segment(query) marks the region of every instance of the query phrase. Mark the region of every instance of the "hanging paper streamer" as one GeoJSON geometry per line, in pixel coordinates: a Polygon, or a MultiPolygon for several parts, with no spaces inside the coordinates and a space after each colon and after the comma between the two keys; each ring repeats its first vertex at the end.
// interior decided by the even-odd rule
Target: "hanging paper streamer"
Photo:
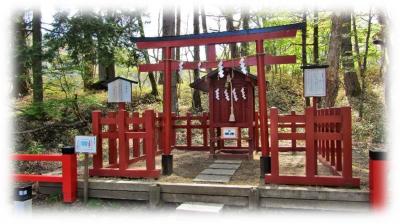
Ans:
{"type": "Polygon", "coordinates": [[[197,65],[198,70],[202,69],[201,68],[201,64],[202,64],[200,60],[197,65]]]}
{"type": "Polygon", "coordinates": [[[244,61],[244,58],[243,57],[241,58],[239,64],[240,62],[240,66],[242,73],[247,75],[248,73],[247,68],[244,61]]]}
{"type": "Polygon", "coordinates": [[[178,69],[178,73],[181,77],[183,73],[183,61],[180,61],[178,69]]]}
{"type": "Polygon", "coordinates": [[[242,97],[245,101],[246,97],[245,90],[242,86],[241,91],[242,97]]]}
{"type": "Polygon", "coordinates": [[[215,97],[217,100],[218,102],[220,99],[220,95],[219,88],[215,89],[215,97]]]}
{"type": "Polygon", "coordinates": [[[236,88],[233,88],[232,92],[234,101],[237,102],[238,101],[238,97],[236,93],[236,88]]]}
{"type": "Polygon", "coordinates": [[[226,90],[225,88],[224,93],[226,101],[230,101],[230,97],[229,96],[227,88],[226,90]]]}
{"type": "Polygon", "coordinates": [[[218,64],[218,74],[219,78],[223,78],[224,76],[223,67],[224,69],[223,64],[223,63],[221,60],[218,64]]]}

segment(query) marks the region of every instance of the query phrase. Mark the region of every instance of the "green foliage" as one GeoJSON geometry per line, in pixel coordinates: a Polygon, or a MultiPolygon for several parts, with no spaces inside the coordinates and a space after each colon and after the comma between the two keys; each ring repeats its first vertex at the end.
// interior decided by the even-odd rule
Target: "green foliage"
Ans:
{"type": "Polygon", "coordinates": [[[43,154],[45,152],[45,148],[42,144],[38,144],[40,143],[34,141],[30,147],[28,148],[27,153],[30,154],[43,154]]]}

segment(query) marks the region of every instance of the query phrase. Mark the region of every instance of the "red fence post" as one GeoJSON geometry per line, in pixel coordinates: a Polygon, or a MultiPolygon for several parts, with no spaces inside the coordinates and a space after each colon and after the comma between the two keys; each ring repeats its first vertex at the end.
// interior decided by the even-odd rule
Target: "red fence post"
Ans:
{"type": "Polygon", "coordinates": [[[103,167],[103,162],[102,155],[103,157],[102,146],[102,141],[101,134],[102,130],[101,119],[101,111],[97,111],[97,110],[92,112],[92,132],[95,137],[96,135],[96,154],[93,155],[93,169],[96,170],[97,170],[103,167]]]}
{"type": "MultiPolygon", "coordinates": [[[[140,150],[140,148],[139,139],[133,139],[133,157],[139,157],[141,155],[140,150]]],[[[133,132],[135,132],[139,130],[139,121],[138,123],[139,117],[139,113],[137,112],[133,112],[132,114],[133,122],[132,127],[133,125],[133,132]]]]}
{"type": "Polygon", "coordinates": [[[186,116],[186,142],[187,142],[186,144],[188,149],[191,148],[192,144],[192,132],[191,125],[192,115],[191,113],[187,113],[186,116]]]}
{"type": "MultiPolygon", "coordinates": [[[[338,171],[342,171],[342,141],[340,140],[336,140],[336,170],[338,171]]],[[[341,123],[337,123],[336,126],[336,132],[341,133],[341,127],[342,129],[341,123]]],[[[335,115],[341,115],[341,111],[340,108],[335,108],[335,115]]]]}
{"type": "Polygon", "coordinates": [[[351,108],[349,107],[343,107],[341,108],[342,120],[342,128],[343,150],[343,170],[342,174],[344,179],[347,181],[351,179],[352,177],[352,134],[351,113],[351,108]]]}
{"type": "MultiPolygon", "coordinates": [[[[334,166],[336,165],[336,161],[335,152],[336,154],[335,140],[330,140],[329,147],[330,151],[331,165],[334,166]]],[[[335,125],[332,121],[329,124],[329,128],[331,133],[332,133],[336,132],[335,125]]],[[[329,114],[330,116],[334,116],[335,114],[335,110],[336,109],[333,108],[329,109],[329,114]]]]}
{"type": "MultiPolygon", "coordinates": [[[[115,138],[111,138],[111,136],[110,135],[108,139],[109,149],[109,164],[116,164],[118,156],[117,157],[116,140],[115,138]]],[[[116,125],[115,123],[113,124],[109,124],[108,127],[108,132],[111,133],[115,133],[116,131],[116,125]]],[[[114,112],[109,112],[108,114],[108,118],[112,118],[115,119],[116,113],[114,112]]]]}
{"type": "Polygon", "coordinates": [[[271,108],[270,111],[270,126],[271,146],[271,176],[274,177],[278,177],[279,175],[279,148],[278,127],[278,121],[279,123],[278,116],[278,109],[276,108],[271,108]]]}
{"type": "MultiPolygon", "coordinates": [[[[292,144],[292,150],[296,150],[297,146],[296,139],[295,140],[294,135],[292,135],[291,146],[292,144]]],[[[294,121],[292,122],[291,123],[291,133],[293,134],[297,132],[296,129],[296,122],[294,121]]],[[[295,111],[291,111],[291,114],[294,118],[296,114],[295,111]]]]}
{"type": "Polygon", "coordinates": [[[77,184],[77,158],[75,153],[73,154],[63,154],[62,157],[62,187],[64,202],[68,203],[72,203],[76,200],[77,184]]]}
{"type": "Polygon", "coordinates": [[[314,141],[315,141],[314,132],[315,131],[314,126],[314,108],[312,107],[307,107],[305,113],[306,119],[305,123],[306,143],[306,176],[309,177],[314,177],[317,171],[316,170],[316,152],[314,146],[315,146],[314,141]]]}
{"type": "Polygon", "coordinates": [[[155,135],[155,118],[156,118],[153,110],[146,110],[144,113],[144,124],[143,124],[146,134],[146,144],[145,148],[146,152],[146,169],[149,170],[155,170],[155,156],[156,152],[155,135]]]}
{"type": "Polygon", "coordinates": [[[116,117],[118,128],[118,136],[119,142],[118,140],[119,162],[119,169],[122,170],[126,170],[128,167],[129,151],[126,142],[126,111],[124,110],[119,110],[116,117]]]}
{"type": "Polygon", "coordinates": [[[386,200],[386,175],[387,171],[386,160],[386,151],[381,151],[369,150],[369,178],[370,198],[370,202],[371,208],[378,211],[384,208],[386,200]]]}
{"type": "Polygon", "coordinates": [[[207,126],[208,114],[205,112],[204,111],[202,118],[201,123],[203,127],[203,146],[206,147],[208,146],[208,131],[207,126]]]}

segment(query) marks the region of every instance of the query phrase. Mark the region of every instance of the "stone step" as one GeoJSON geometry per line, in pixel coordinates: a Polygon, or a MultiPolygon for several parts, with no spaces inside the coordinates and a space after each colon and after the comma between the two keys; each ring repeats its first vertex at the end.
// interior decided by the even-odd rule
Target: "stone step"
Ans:
{"type": "Polygon", "coordinates": [[[177,211],[191,212],[208,213],[221,213],[222,210],[224,206],[224,204],[211,203],[195,202],[185,202],[176,208],[177,211]]]}
{"type": "Polygon", "coordinates": [[[232,176],[235,172],[237,170],[229,169],[212,169],[208,168],[204,170],[199,174],[217,175],[225,175],[232,176]]]}
{"type": "Polygon", "coordinates": [[[215,160],[214,163],[223,164],[241,164],[242,162],[242,160],[230,160],[218,159],[220,160],[215,160]]]}
{"type": "Polygon", "coordinates": [[[192,181],[197,182],[205,182],[222,183],[226,183],[230,181],[231,176],[229,175],[212,175],[204,174],[200,174],[192,181]]]}
{"type": "Polygon", "coordinates": [[[209,168],[216,169],[231,169],[235,170],[239,168],[240,166],[240,164],[227,164],[213,163],[215,164],[211,164],[209,167],[209,168]]]}

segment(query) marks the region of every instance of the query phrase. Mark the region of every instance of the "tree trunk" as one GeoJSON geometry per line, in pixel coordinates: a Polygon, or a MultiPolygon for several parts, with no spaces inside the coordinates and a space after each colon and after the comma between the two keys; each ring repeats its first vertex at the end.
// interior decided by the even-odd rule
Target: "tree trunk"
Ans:
{"type": "MultiPolygon", "coordinates": [[[[193,110],[196,112],[201,112],[202,110],[201,101],[200,92],[198,89],[194,89],[193,94],[193,110]]],[[[200,33],[199,16],[199,9],[198,5],[195,5],[194,7],[193,18],[193,24],[194,34],[198,34],[200,33]]],[[[200,61],[200,51],[199,46],[194,46],[194,61],[200,61]]],[[[198,69],[194,69],[194,81],[198,80],[200,78],[200,74],[198,69]]]]}
{"type": "Polygon", "coordinates": [[[104,63],[99,62],[98,66],[99,80],[100,81],[105,81],[107,80],[107,76],[106,67],[102,64],[104,63]]]}
{"type": "Polygon", "coordinates": [[[369,12],[368,25],[366,37],[365,46],[365,50],[363,59],[363,63],[360,71],[361,83],[361,99],[359,111],[359,116],[361,120],[363,117],[364,104],[366,89],[366,80],[365,74],[367,66],[367,60],[369,48],[369,43],[371,31],[372,12],[371,11],[369,12]]]}
{"type": "MultiPolygon", "coordinates": [[[[162,35],[165,36],[174,36],[175,34],[175,14],[174,7],[169,5],[163,7],[162,26],[162,35]]],[[[172,71],[171,74],[173,77],[170,79],[172,80],[171,85],[171,106],[172,112],[176,112],[178,111],[177,94],[176,77],[175,72],[172,71]]],[[[172,54],[172,58],[174,58],[174,51],[172,54]]],[[[163,58],[165,54],[163,52],[163,58]]],[[[164,77],[164,82],[165,82],[165,78],[164,77]]]]}
{"type": "MultiPolygon", "coordinates": [[[[302,15],[302,22],[304,23],[304,27],[302,30],[301,41],[302,39],[302,66],[308,65],[307,64],[307,34],[306,36],[307,28],[307,14],[305,10],[302,15]]],[[[306,97],[305,99],[306,107],[310,106],[310,97],[306,97]]]]}
{"type": "MultiPolygon", "coordinates": [[[[201,8],[201,13],[202,27],[203,33],[208,33],[207,28],[207,20],[205,12],[204,5],[202,5],[201,8]]],[[[209,55],[207,54],[208,50],[208,46],[205,46],[205,50],[206,60],[209,61],[209,55]]],[[[207,71],[208,73],[212,71],[212,69],[211,68],[207,68],[207,71]]]]}
{"type": "MultiPolygon", "coordinates": [[[[155,96],[159,96],[158,95],[157,83],[153,72],[151,70],[148,74],[151,86],[152,89],[151,94],[155,96]]],[[[137,16],[139,30],[140,34],[140,37],[145,37],[144,29],[142,19],[140,15],[137,16]]],[[[150,61],[149,56],[147,50],[144,51],[144,56],[146,64],[150,64],[150,61]]]]}
{"type": "Polygon", "coordinates": [[[90,89],[92,84],[93,84],[94,72],[95,72],[94,63],[93,59],[84,56],[84,58],[81,64],[82,68],[82,75],[84,90],[86,90],[90,89]]]}
{"type": "Polygon", "coordinates": [[[43,102],[43,91],[42,68],[42,45],[41,22],[41,12],[37,9],[33,11],[32,26],[32,47],[33,51],[32,58],[33,85],[33,103],[39,103],[43,102]]]}
{"type": "Polygon", "coordinates": [[[336,99],[338,94],[339,84],[339,78],[338,74],[339,66],[339,61],[341,41],[341,26],[342,22],[341,20],[341,16],[333,13],[331,17],[331,31],[327,61],[329,66],[327,69],[327,95],[325,98],[325,107],[334,107],[336,99]]]}
{"type": "MultiPolygon", "coordinates": [[[[248,8],[243,7],[241,11],[242,26],[244,30],[250,29],[249,24],[250,19],[249,12],[248,8]]],[[[249,53],[249,46],[248,42],[242,42],[241,45],[241,56],[247,56],[249,53]]]]}
{"type": "MultiPolygon", "coordinates": [[[[225,12],[226,24],[226,30],[229,31],[233,31],[235,30],[233,22],[233,10],[229,9],[225,12]]],[[[236,43],[233,43],[229,44],[230,54],[231,52],[231,58],[235,58],[239,57],[239,52],[238,52],[236,43]]]]}
{"type": "Polygon", "coordinates": [[[319,28],[318,23],[319,19],[318,16],[318,12],[319,11],[315,10],[314,13],[313,35],[313,48],[314,64],[319,64],[319,28]]]}
{"type": "Polygon", "coordinates": [[[14,44],[15,70],[14,69],[15,76],[14,74],[15,81],[14,96],[18,97],[22,97],[29,94],[30,84],[29,70],[27,66],[26,52],[25,52],[27,48],[26,43],[26,25],[24,19],[24,11],[18,11],[16,17],[16,22],[14,27],[16,36],[14,44]]]}
{"type": "Polygon", "coordinates": [[[352,49],[351,32],[351,12],[346,11],[342,15],[342,24],[341,35],[342,39],[341,51],[342,65],[344,69],[344,84],[346,95],[351,106],[354,106],[356,103],[356,97],[360,95],[361,91],[360,85],[354,65],[354,61],[352,49]]]}

